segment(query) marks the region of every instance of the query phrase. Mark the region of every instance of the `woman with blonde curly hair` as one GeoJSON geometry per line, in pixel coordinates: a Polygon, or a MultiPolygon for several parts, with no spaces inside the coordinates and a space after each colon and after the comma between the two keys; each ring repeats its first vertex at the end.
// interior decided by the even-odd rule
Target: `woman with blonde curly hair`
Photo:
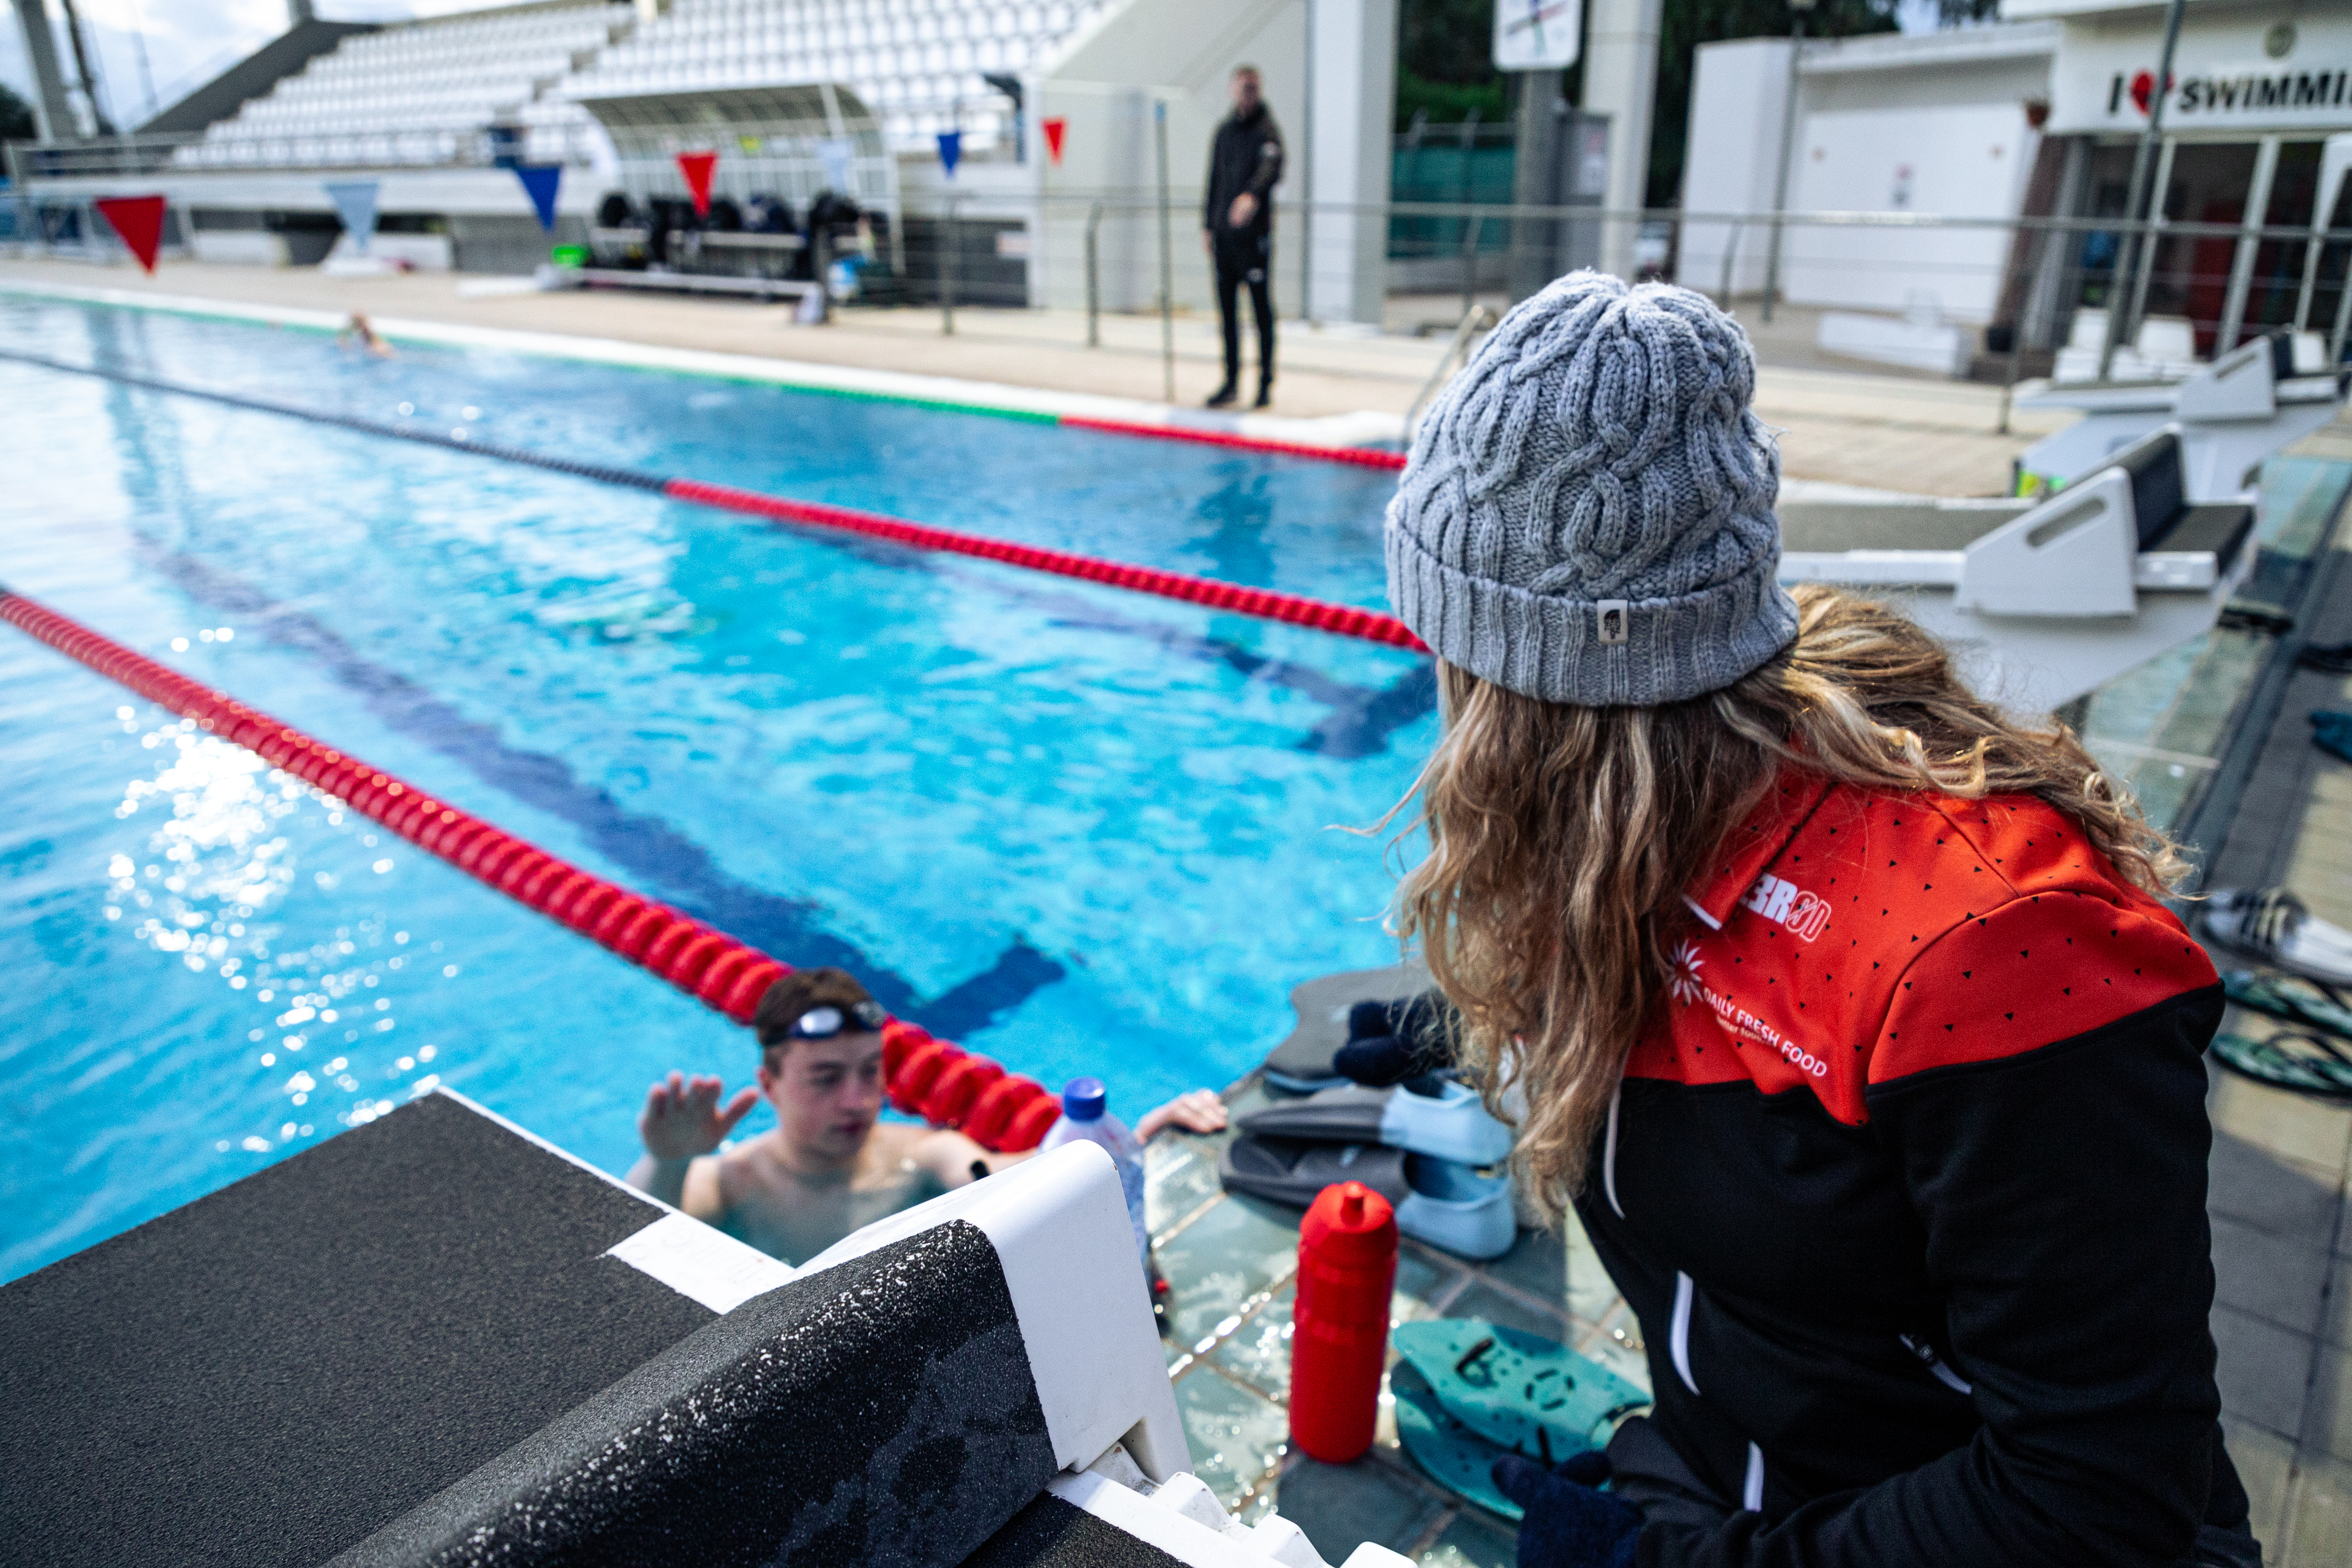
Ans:
{"type": "Polygon", "coordinates": [[[1578,273],[1515,309],[1444,395],[1417,440],[1386,528],[1391,601],[1439,657],[1444,733],[1416,787],[1429,852],[1400,889],[1400,921],[1460,1016],[1460,1050],[1495,1103],[1522,1107],[1517,1159],[1538,1205],[1570,1205],[1642,1324],[1656,1404],[1608,1447],[1554,1470],[1507,1458],[1496,1479],[1523,1505],[1522,1568],[1716,1565],[2247,1564],[2262,1561],[2216,1418],[2202,1053],[2222,1009],[2214,969],[2161,901],[2182,866],[2064,727],[2021,725],[1970,692],[1939,647],[1897,611],[1829,591],[1779,587],[1778,452],[1749,408],[1754,363],[1739,328],[1696,293],[1578,273]]]}

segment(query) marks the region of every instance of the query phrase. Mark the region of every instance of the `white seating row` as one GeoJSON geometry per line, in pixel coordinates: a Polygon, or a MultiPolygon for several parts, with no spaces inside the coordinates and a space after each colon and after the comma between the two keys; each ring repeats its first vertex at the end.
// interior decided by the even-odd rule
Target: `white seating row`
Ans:
{"type": "MultiPolygon", "coordinates": [[[[428,161],[495,120],[520,121],[530,135],[526,156],[561,156],[593,118],[575,100],[598,96],[823,81],[845,82],[878,113],[888,142],[901,149],[926,148],[940,131],[961,126],[971,147],[991,146],[1009,126],[1008,108],[982,73],[1026,71],[1043,63],[1073,32],[1092,21],[1113,0],[675,0],[667,14],[641,24],[630,4],[592,3],[428,19],[352,37],[207,132],[203,143],[179,154],[186,163],[263,162],[293,140],[345,149],[397,143],[408,151],[392,161],[428,161]]],[[[326,161],[362,161],[355,151],[326,161]]]]}
{"type": "Polygon", "coordinates": [[[1029,0],[1011,5],[1003,0],[676,0],[673,10],[607,49],[553,89],[558,96],[575,98],[826,80],[845,82],[882,116],[887,142],[902,150],[927,147],[938,132],[959,124],[972,147],[991,146],[1006,128],[1005,106],[982,73],[1020,73],[1044,63],[1070,34],[1097,16],[1108,0],[1029,0]]]}
{"type": "Polygon", "coordinates": [[[352,37],[231,117],[208,128],[203,144],[181,151],[181,160],[203,165],[312,160],[331,163],[433,162],[446,159],[492,120],[514,112],[629,27],[635,12],[626,4],[601,3],[516,10],[428,20],[352,37]]]}

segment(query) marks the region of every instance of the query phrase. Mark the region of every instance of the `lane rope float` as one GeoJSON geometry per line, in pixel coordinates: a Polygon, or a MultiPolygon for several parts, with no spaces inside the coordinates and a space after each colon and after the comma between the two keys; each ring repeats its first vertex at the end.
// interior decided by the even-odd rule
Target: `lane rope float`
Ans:
{"type": "Polygon", "coordinates": [[[1373,447],[1317,446],[1306,443],[1287,442],[1237,432],[1178,425],[1114,420],[1077,415],[1057,416],[1055,423],[1061,427],[1211,445],[1260,453],[1328,461],[1379,469],[1401,471],[1407,466],[1407,454],[1373,447]]]}
{"type": "MultiPolygon", "coordinates": [[[[919,550],[967,556],[1427,654],[1427,646],[1400,620],[1387,614],[1287,594],[946,529],[850,508],[796,500],[684,478],[667,478],[467,439],[463,436],[296,405],[243,394],[182,384],[119,370],[78,364],[11,350],[0,350],[0,359],[441,447],[634,489],[715,509],[877,539],[919,550]]],[[[1223,440],[1220,433],[1175,431],[1174,436],[1223,440]]],[[[1129,433],[1160,433],[1160,426],[1136,426],[1129,433]]]]}
{"type": "MultiPolygon", "coordinates": [[[[480,882],[638,965],[738,1024],[750,1024],[765,992],[792,968],[736,938],[571,864],[489,823],[162,665],[1,584],[0,619],[142,697],[242,747],[480,882]]],[[[940,1126],[957,1126],[992,1152],[1033,1149],[1059,1113],[1059,1101],[1044,1085],[895,1018],[884,1028],[885,1081],[892,1105],[940,1126]]]]}

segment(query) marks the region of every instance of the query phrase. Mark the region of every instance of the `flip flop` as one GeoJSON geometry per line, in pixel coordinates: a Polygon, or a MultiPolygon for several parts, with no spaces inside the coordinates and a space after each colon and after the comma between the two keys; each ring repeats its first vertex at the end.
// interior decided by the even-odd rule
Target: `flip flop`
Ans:
{"type": "Polygon", "coordinates": [[[2301,900],[2284,889],[2220,889],[2203,901],[2198,917],[2201,931],[2216,942],[2304,978],[2329,984],[2352,985],[2352,931],[2312,917],[2301,900]]]}
{"type": "Polygon", "coordinates": [[[1517,1241],[1517,1225],[1509,1181],[1504,1177],[1481,1175],[1468,1167],[1376,1144],[1337,1144],[1244,1135],[1230,1142],[1220,1156],[1219,1173],[1226,1191],[1242,1193],[1304,1209],[1326,1187],[1337,1182],[1356,1180],[1391,1201],[1401,1233],[1476,1261],[1500,1257],[1517,1241]]]}
{"type": "Polygon", "coordinates": [[[2244,970],[2231,970],[2221,974],[2226,995],[2234,1004],[2293,1022],[2298,1022],[2352,1042],[2352,1007],[2347,1007],[2329,989],[2314,983],[2290,984],[2274,976],[2244,970]]]}
{"type": "Polygon", "coordinates": [[[1302,1100],[1271,1105],[1244,1115],[1238,1122],[1241,1131],[1254,1134],[1332,1143],[1381,1143],[1472,1166],[1493,1165],[1509,1157],[1514,1142],[1513,1131],[1488,1113],[1479,1095],[1456,1081],[1426,1079],[1388,1089],[1349,1086],[1320,1090],[1302,1100]]]}
{"type": "Polygon", "coordinates": [[[1650,1394],[1611,1370],[1547,1338],[1474,1318],[1423,1320],[1399,1324],[1391,1332],[1392,1344],[1427,1382],[1446,1412],[1488,1443],[1551,1467],[1588,1449],[1605,1447],[1622,1419],[1652,1405],[1650,1394]]]}
{"type": "Polygon", "coordinates": [[[2284,1031],[2261,1041],[2235,1034],[2218,1035],[2209,1047],[2210,1053],[2237,1073],[2273,1086],[2331,1100],[2352,1100],[2352,1054],[2320,1036],[2284,1031]]]}

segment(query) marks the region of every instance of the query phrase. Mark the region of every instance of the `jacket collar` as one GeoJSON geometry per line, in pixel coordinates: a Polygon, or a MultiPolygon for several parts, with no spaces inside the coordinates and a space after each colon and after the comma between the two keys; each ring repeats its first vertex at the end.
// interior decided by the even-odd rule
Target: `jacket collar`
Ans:
{"type": "Polygon", "coordinates": [[[1684,897],[1691,910],[1712,930],[1718,930],[1769,866],[1778,858],[1834,787],[1831,781],[1819,775],[1786,769],[1750,816],[1726,837],[1715,869],[1684,897]]]}

